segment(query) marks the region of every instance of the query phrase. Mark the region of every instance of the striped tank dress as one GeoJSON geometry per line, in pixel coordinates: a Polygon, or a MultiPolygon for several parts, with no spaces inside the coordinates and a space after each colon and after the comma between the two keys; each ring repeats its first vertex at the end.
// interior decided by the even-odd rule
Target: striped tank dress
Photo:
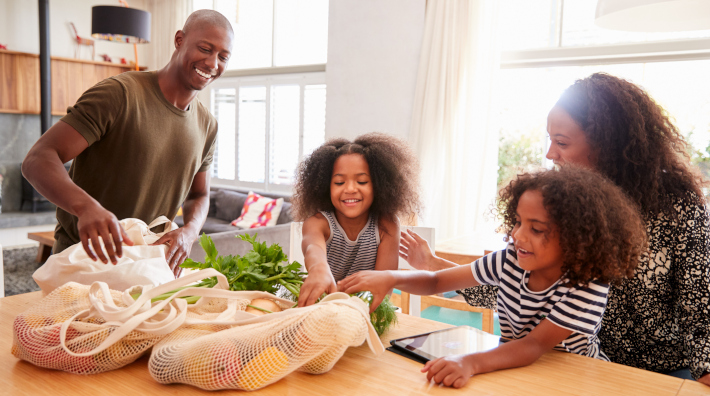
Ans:
{"type": "Polygon", "coordinates": [[[377,256],[377,251],[380,241],[379,229],[377,219],[371,215],[365,226],[358,235],[355,241],[349,240],[341,225],[338,222],[333,212],[320,212],[328,221],[330,232],[330,236],[326,242],[327,254],[327,258],[331,271],[336,282],[354,273],[365,270],[374,270],[377,256]]]}

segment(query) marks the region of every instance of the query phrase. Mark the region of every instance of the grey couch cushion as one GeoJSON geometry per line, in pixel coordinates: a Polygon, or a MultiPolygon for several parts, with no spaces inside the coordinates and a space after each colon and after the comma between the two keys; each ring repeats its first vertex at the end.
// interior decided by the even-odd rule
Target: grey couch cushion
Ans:
{"type": "MultiPolygon", "coordinates": [[[[243,255],[252,248],[251,244],[236,238],[236,235],[243,234],[257,234],[257,240],[261,242],[266,242],[267,246],[277,242],[288,256],[290,247],[290,224],[284,224],[275,226],[241,230],[233,226],[231,231],[215,233],[210,235],[220,256],[231,255],[243,255]]],[[[199,240],[196,240],[192,247],[189,257],[196,261],[202,262],[205,256],[205,252],[199,244],[199,240]]]]}
{"type": "Polygon", "coordinates": [[[289,223],[293,221],[291,215],[291,208],[292,204],[289,202],[284,202],[282,206],[280,214],[277,220],[277,221],[276,225],[289,223]]]}
{"type": "Polygon", "coordinates": [[[234,220],[240,216],[242,209],[247,198],[247,195],[239,192],[224,190],[218,190],[215,195],[215,206],[216,210],[215,217],[218,219],[230,222],[234,220]]]}

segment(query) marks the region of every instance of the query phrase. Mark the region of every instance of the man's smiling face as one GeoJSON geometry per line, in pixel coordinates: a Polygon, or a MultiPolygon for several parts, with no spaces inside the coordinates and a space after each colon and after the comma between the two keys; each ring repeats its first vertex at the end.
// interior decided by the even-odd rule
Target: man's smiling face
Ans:
{"type": "Polygon", "coordinates": [[[231,55],[233,33],[221,27],[204,23],[192,27],[188,33],[178,31],[175,38],[181,70],[181,80],[187,89],[198,91],[203,89],[222,74],[227,67],[227,63],[231,55]]]}

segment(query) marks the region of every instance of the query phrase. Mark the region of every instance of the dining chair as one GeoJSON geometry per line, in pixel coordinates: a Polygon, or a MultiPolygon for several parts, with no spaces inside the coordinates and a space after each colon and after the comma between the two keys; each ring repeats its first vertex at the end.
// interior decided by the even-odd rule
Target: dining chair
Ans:
{"type": "MultiPolygon", "coordinates": [[[[495,314],[493,310],[472,306],[463,301],[453,299],[434,295],[426,296],[417,296],[400,290],[399,294],[393,293],[390,297],[392,303],[400,308],[403,314],[412,314],[410,308],[412,297],[417,297],[420,301],[419,313],[412,316],[429,317],[430,319],[450,323],[442,317],[444,310],[440,310],[432,315],[428,315],[428,308],[433,307],[438,307],[446,309],[481,314],[481,330],[493,334],[495,333],[495,314]]],[[[466,322],[471,322],[475,320],[472,315],[466,315],[463,320],[455,320],[455,322],[449,324],[463,324],[466,322]]],[[[462,316],[459,312],[453,315],[462,316]]],[[[472,323],[465,323],[471,325],[472,323]]],[[[474,325],[473,327],[479,327],[474,325]]]]}

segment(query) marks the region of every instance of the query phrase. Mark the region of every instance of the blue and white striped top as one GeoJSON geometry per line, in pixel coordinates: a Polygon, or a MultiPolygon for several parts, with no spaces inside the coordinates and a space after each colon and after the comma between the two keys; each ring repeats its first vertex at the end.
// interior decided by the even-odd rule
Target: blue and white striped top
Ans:
{"type": "Polygon", "coordinates": [[[358,235],[355,241],[349,240],[346,234],[333,213],[322,211],[323,216],[328,220],[330,231],[330,236],[326,242],[327,256],[327,260],[334,278],[336,282],[354,273],[365,270],[375,270],[377,251],[380,241],[379,229],[377,219],[371,215],[365,226],[358,235]]]}
{"type": "Polygon", "coordinates": [[[530,272],[518,267],[517,254],[513,245],[509,244],[506,250],[494,252],[475,261],[471,265],[474,277],[481,284],[499,285],[499,289],[497,297],[501,335],[508,338],[517,339],[524,337],[545,318],[557,325],[574,332],[553,349],[582,355],[609,361],[601,350],[598,335],[606,305],[609,285],[592,280],[587,287],[580,286],[564,287],[565,280],[561,279],[545,290],[537,292],[532,291],[527,288],[530,272]]]}

